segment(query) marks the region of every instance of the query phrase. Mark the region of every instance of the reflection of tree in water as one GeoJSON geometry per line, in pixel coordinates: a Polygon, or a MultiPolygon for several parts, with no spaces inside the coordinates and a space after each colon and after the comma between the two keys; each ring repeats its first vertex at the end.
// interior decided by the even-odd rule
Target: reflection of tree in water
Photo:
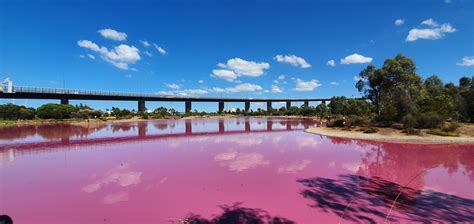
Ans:
{"type": "Polygon", "coordinates": [[[203,218],[199,215],[192,214],[185,218],[186,223],[194,224],[207,223],[217,224],[240,223],[249,223],[253,224],[270,223],[274,224],[283,223],[294,223],[293,221],[280,217],[273,217],[267,212],[261,209],[256,209],[240,207],[241,203],[236,203],[236,204],[229,206],[228,205],[220,206],[223,211],[222,214],[218,215],[211,219],[207,219],[203,218]]]}
{"type": "Polygon", "coordinates": [[[168,128],[168,124],[166,123],[158,123],[154,125],[156,129],[162,130],[166,130],[168,128]]]}
{"type": "Polygon", "coordinates": [[[401,184],[406,184],[410,182],[410,187],[421,190],[425,187],[424,178],[427,170],[439,167],[445,168],[450,175],[458,171],[462,166],[462,170],[469,177],[471,181],[474,181],[474,152],[471,145],[458,145],[454,144],[450,145],[411,144],[387,143],[379,143],[371,141],[355,140],[340,138],[327,138],[334,144],[338,144],[353,145],[361,151],[362,155],[362,163],[357,171],[358,175],[369,177],[376,176],[401,184]]]}
{"type": "Polygon", "coordinates": [[[85,137],[106,127],[106,123],[89,123],[87,124],[52,124],[32,125],[28,125],[5,127],[0,128],[0,139],[19,139],[33,136],[37,134],[42,137],[48,139],[58,139],[70,137],[74,136],[79,137],[85,137]]]}
{"type": "Polygon", "coordinates": [[[121,131],[126,132],[131,131],[129,130],[135,129],[136,125],[135,123],[125,122],[118,122],[116,123],[112,123],[111,125],[111,129],[113,133],[121,131]]]}
{"type": "Polygon", "coordinates": [[[343,219],[353,222],[364,223],[377,223],[386,219],[392,205],[397,198],[393,211],[399,211],[388,217],[387,221],[398,221],[421,222],[428,223],[435,222],[448,223],[471,222],[474,218],[474,200],[467,199],[439,192],[423,192],[388,181],[381,178],[370,178],[353,175],[342,175],[337,179],[317,178],[301,179],[297,181],[306,187],[300,192],[305,198],[310,199],[314,202],[311,206],[320,210],[336,214],[343,219]]]}

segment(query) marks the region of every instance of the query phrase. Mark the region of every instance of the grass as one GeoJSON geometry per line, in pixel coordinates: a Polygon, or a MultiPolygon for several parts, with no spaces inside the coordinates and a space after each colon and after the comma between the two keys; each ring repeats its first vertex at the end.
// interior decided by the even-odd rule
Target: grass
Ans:
{"type": "Polygon", "coordinates": [[[8,120],[0,120],[0,126],[10,126],[16,124],[16,121],[8,120]]]}
{"type": "Polygon", "coordinates": [[[364,133],[368,134],[372,133],[376,133],[380,130],[378,128],[374,127],[362,127],[358,129],[358,131],[362,131],[364,133]]]}
{"type": "Polygon", "coordinates": [[[405,133],[407,135],[416,135],[420,136],[421,135],[421,131],[417,129],[411,128],[407,128],[403,130],[402,133],[405,133]]]}

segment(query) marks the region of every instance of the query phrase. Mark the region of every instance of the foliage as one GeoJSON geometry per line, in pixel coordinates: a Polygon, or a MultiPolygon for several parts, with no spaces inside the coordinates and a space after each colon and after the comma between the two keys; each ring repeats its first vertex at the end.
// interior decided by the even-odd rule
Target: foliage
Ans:
{"type": "Polygon", "coordinates": [[[7,104],[3,105],[0,105],[0,119],[7,120],[16,120],[20,119],[23,120],[27,120],[34,119],[35,115],[35,110],[32,108],[28,108],[24,106],[20,106],[13,104],[7,104]]]}
{"type": "Polygon", "coordinates": [[[380,130],[378,128],[374,127],[362,127],[358,129],[360,130],[358,131],[362,131],[364,133],[376,133],[380,130]]]}
{"type": "Polygon", "coordinates": [[[443,136],[455,137],[459,137],[459,133],[455,132],[451,132],[445,131],[441,129],[437,128],[433,128],[435,129],[431,129],[426,132],[427,134],[443,136]]]}
{"type": "Polygon", "coordinates": [[[78,109],[73,106],[69,105],[55,104],[44,104],[37,109],[37,113],[36,114],[38,118],[47,119],[65,119],[70,118],[73,113],[77,111],[77,110],[78,109]]]}
{"type": "Polygon", "coordinates": [[[402,133],[405,133],[407,135],[421,135],[421,131],[413,128],[407,128],[403,130],[402,133]]]}

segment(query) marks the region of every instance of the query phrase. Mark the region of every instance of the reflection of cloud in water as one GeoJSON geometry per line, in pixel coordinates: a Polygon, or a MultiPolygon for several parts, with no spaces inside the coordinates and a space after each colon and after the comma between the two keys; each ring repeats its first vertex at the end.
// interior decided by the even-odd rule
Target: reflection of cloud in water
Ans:
{"type": "Polygon", "coordinates": [[[270,164],[270,161],[265,159],[263,155],[259,153],[243,153],[235,151],[226,152],[217,154],[214,158],[215,161],[219,162],[221,166],[225,166],[229,168],[229,170],[238,172],[246,170],[251,168],[255,168],[261,166],[265,166],[270,164]]]}
{"type": "Polygon", "coordinates": [[[305,169],[311,162],[310,160],[301,160],[303,161],[293,163],[289,165],[280,167],[278,169],[278,173],[296,173],[305,169]]]}
{"type": "Polygon", "coordinates": [[[100,179],[93,183],[83,187],[81,190],[82,192],[91,193],[95,192],[99,190],[104,186],[112,183],[116,183],[117,185],[122,187],[126,187],[139,184],[141,182],[141,178],[142,172],[135,171],[131,171],[128,164],[123,164],[125,165],[116,167],[110,171],[105,174],[104,178],[100,179]]]}
{"type": "Polygon", "coordinates": [[[317,139],[314,137],[310,136],[308,137],[300,137],[296,138],[296,143],[299,149],[303,148],[307,147],[311,148],[315,148],[322,143],[317,139]]]}
{"type": "Polygon", "coordinates": [[[119,202],[128,201],[129,199],[129,194],[127,193],[113,193],[115,194],[110,194],[106,195],[103,199],[103,203],[106,204],[114,204],[119,202]]]}
{"type": "Polygon", "coordinates": [[[342,167],[350,171],[355,173],[356,172],[359,170],[360,165],[357,163],[344,163],[343,162],[342,167]]]}
{"type": "Polygon", "coordinates": [[[225,137],[217,137],[214,141],[214,143],[232,143],[237,144],[241,146],[249,146],[258,145],[262,143],[263,141],[262,136],[257,135],[253,135],[251,136],[246,136],[229,138],[224,136],[225,137]]]}

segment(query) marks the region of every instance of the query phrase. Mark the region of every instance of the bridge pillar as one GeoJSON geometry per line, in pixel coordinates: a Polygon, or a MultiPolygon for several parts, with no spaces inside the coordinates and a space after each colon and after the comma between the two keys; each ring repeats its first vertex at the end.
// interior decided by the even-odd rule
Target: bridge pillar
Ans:
{"type": "Polygon", "coordinates": [[[271,111],[272,109],[272,103],[273,102],[269,101],[267,103],[267,111],[271,111]]]}
{"type": "Polygon", "coordinates": [[[224,102],[223,101],[219,101],[218,104],[218,112],[221,113],[224,111],[224,102]]]}
{"type": "Polygon", "coordinates": [[[250,110],[250,101],[246,101],[245,104],[245,112],[249,112],[250,110]]]}
{"type": "Polygon", "coordinates": [[[326,102],[327,101],[323,100],[322,99],[321,104],[326,104],[326,102]]]}
{"type": "Polygon", "coordinates": [[[185,112],[187,113],[191,112],[192,108],[192,102],[190,101],[185,101],[185,112]]]}
{"type": "Polygon", "coordinates": [[[68,105],[69,103],[69,99],[61,99],[60,103],[63,105],[68,105]]]}
{"type": "Polygon", "coordinates": [[[291,107],[291,101],[287,101],[286,104],[286,108],[288,111],[291,107]]]}
{"type": "Polygon", "coordinates": [[[304,106],[307,107],[309,106],[309,101],[304,101],[304,106]]]}
{"type": "Polygon", "coordinates": [[[145,105],[145,101],[143,100],[139,100],[138,103],[138,112],[145,112],[146,108],[145,105]]]}

